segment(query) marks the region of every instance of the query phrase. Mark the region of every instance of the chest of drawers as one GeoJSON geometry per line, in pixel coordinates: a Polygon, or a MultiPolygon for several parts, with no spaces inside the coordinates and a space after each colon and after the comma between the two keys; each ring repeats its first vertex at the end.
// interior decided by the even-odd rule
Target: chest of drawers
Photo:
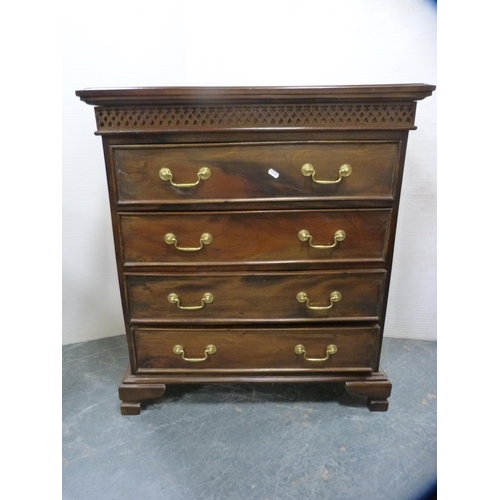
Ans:
{"type": "Polygon", "coordinates": [[[119,389],[122,414],[140,414],[142,403],[162,397],[168,384],[204,383],[311,382],[344,383],[348,392],[367,397],[369,410],[385,411],[392,386],[379,365],[407,138],[414,125],[416,102],[432,94],[434,85],[399,85],[287,88],[274,87],[86,89],[75,94],[95,108],[98,135],[102,137],[108,184],[119,280],[130,362],[119,389]]]}

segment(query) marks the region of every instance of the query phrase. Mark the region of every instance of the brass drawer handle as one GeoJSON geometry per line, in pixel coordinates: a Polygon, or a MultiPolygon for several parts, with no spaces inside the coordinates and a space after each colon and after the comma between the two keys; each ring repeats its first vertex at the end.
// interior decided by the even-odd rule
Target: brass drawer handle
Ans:
{"type": "Polygon", "coordinates": [[[302,229],[304,230],[299,231],[298,236],[299,240],[304,242],[309,240],[309,244],[312,248],[321,249],[327,249],[334,248],[338,242],[345,240],[346,234],[343,230],[337,230],[334,234],[334,243],[330,245],[320,245],[312,243],[312,236],[306,229],[302,229]]]}
{"type": "Polygon", "coordinates": [[[184,349],[182,345],[176,345],[173,347],[173,351],[175,354],[182,355],[182,359],[189,362],[201,362],[207,360],[209,354],[211,355],[216,353],[217,349],[215,345],[211,344],[210,344],[208,345],[207,345],[204,352],[205,356],[202,358],[189,358],[185,357],[185,353],[184,349]]]}
{"type": "Polygon", "coordinates": [[[339,302],[342,298],[341,293],[337,291],[333,291],[330,295],[330,306],[311,306],[307,294],[304,292],[299,292],[296,297],[296,300],[300,303],[306,303],[306,307],[312,310],[327,310],[331,308],[335,302],[339,302]]]}
{"type": "Polygon", "coordinates": [[[213,240],[211,233],[203,233],[200,238],[200,246],[195,248],[191,247],[178,247],[176,236],[172,233],[167,233],[164,238],[165,242],[170,245],[175,244],[175,248],[181,251],[190,252],[198,251],[202,249],[204,245],[210,244],[213,240]]]}
{"type": "Polygon", "coordinates": [[[315,362],[321,362],[326,360],[330,357],[328,356],[335,354],[337,351],[337,346],[333,344],[328,345],[326,349],[326,356],[322,358],[309,358],[305,355],[307,354],[305,348],[302,344],[297,344],[299,345],[296,345],[294,350],[296,354],[301,355],[303,355],[304,359],[308,361],[315,362]]]}
{"type": "Polygon", "coordinates": [[[307,177],[312,176],[312,180],[316,183],[321,184],[335,184],[341,182],[342,178],[350,176],[352,172],[352,167],[348,164],[343,164],[339,169],[339,178],[333,181],[327,180],[318,180],[314,177],[316,172],[312,164],[306,163],[301,167],[301,171],[302,175],[307,177]]]}
{"type": "Polygon", "coordinates": [[[169,168],[161,168],[159,172],[159,176],[161,180],[165,181],[169,181],[173,186],[181,188],[186,188],[193,187],[199,184],[201,180],[208,180],[211,175],[210,169],[206,167],[203,167],[198,170],[197,176],[198,180],[193,183],[174,183],[173,178],[173,174],[169,168]]]}
{"type": "Polygon", "coordinates": [[[213,302],[214,298],[213,294],[209,292],[203,294],[201,301],[201,305],[197,306],[182,306],[180,303],[180,299],[176,293],[170,293],[167,298],[168,302],[172,304],[176,304],[179,309],[191,311],[202,309],[205,305],[213,302]]]}

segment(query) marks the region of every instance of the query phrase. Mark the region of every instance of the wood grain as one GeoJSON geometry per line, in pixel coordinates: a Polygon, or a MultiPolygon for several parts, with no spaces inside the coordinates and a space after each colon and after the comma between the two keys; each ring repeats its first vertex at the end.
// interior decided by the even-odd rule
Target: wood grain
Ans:
{"type": "Polygon", "coordinates": [[[202,266],[223,264],[233,266],[243,263],[254,264],[269,262],[277,264],[295,262],[301,264],[315,262],[322,263],[363,261],[376,260],[382,265],[386,255],[391,210],[323,210],[289,211],[227,212],[186,212],[135,214],[121,214],[120,219],[124,261],[126,265],[202,266]],[[347,236],[332,249],[314,249],[306,242],[299,240],[298,232],[306,228],[313,237],[312,244],[329,245],[334,244],[334,233],[338,230],[343,230],[347,236]],[[164,237],[168,232],[175,235],[181,248],[199,248],[201,234],[209,232],[214,240],[197,252],[182,251],[164,242],[164,237]]]}
{"type": "Polygon", "coordinates": [[[385,271],[325,272],[302,273],[234,273],[198,275],[194,274],[150,275],[131,274],[126,276],[131,321],[135,324],[156,322],[189,324],[238,323],[252,321],[299,322],[337,321],[353,320],[376,321],[381,313],[383,288],[386,275],[385,271]],[[306,292],[313,306],[324,307],[330,305],[329,296],[334,291],[339,291],[343,298],[327,310],[311,310],[295,299],[299,292],[306,292]],[[183,307],[200,305],[204,292],[213,293],[214,301],[198,310],[186,311],[167,301],[169,293],[177,293],[183,307]]]}
{"type": "Polygon", "coordinates": [[[399,146],[397,142],[365,142],[298,143],[254,143],[198,145],[130,146],[117,146],[113,148],[113,160],[117,189],[117,202],[168,203],[188,200],[193,203],[208,200],[238,201],[283,198],[291,199],[324,198],[354,199],[368,197],[393,197],[394,189],[393,176],[399,146]],[[316,178],[320,180],[337,180],[340,165],[351,164],[352,174],[337,184],[321,185],[302,175],[300,167],[310,162],[316,170],[316,178]],[[159,178],[159,171],[163,168],[170,168],[175,183],[193,183],[197,181],[197,173],[201,167],[209,167],[212,176],[192,188],[178,188],[159,178]],[[268,173],[271,168],[280,176],[276,178],[268,173]]]}
{"type": "Polygon", "coordinates": [[[139,373],[164,373],[173,371],[226,373],[251,369],[253,374],[285,370],[290,373],[299,371],[375,371],[378,327],[350,327],[352,328],[288,329],[192,329],[188,331],[172,329],[134,329],[134,335],[139,373]],[[204,362],[189,362],[173,352],[173,346],[178,344],[183,346],[186,357],[204,357],[204,350],[209,343],[217,347],[216,353],[208,356],[204,362]],[[308,361],[301,355],[295,354],[294,349],[297,344],[302,344],[306,348],[308,357],[325,358],[326,348],[330,343],[336,345],[338,350],[325,361],[317,362],[308,361]]]}

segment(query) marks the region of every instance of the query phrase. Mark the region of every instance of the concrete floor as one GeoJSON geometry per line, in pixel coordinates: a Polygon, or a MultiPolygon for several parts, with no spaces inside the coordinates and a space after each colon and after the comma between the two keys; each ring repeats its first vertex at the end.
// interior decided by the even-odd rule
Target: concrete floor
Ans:
{"type": "Polygon", "coordinates": [[[231,385],[167,387],[167,396],[160,402],[147,406],[139,416],[121,416],[117,389],[128,361],[125,336],[63,346],[62,500],[290,500],[294,499],[383,500],[416,500],[435,497],[425,492],[436,483],[436,342],[384,338],[381,366],[394,385],[387,412],[369,412],[365,407],[365,399],[349,395],[342,387],[323,384],[283,385],[231,385]]]}

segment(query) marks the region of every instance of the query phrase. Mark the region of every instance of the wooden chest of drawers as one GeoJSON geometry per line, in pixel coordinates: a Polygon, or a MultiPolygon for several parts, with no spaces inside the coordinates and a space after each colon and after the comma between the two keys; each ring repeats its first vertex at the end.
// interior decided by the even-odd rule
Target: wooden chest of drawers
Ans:
{"type": "Polygon", "coordinates": [[[118,390],[123,414],[140,414],[141,403],[162,397],[168,384],[242,382],[343,382],[349,392],[367,397],[369,410],[386,411],[392,386],[379,365],[407,135],[414,127],[416,102],[432,94],[434,85],[406,85],[291,88],[173,88],[89,89],[75,92],[85,102],[95,106],[97,133],[102,136],[107,174],[122,303],[131,363],[118,390]]]}

